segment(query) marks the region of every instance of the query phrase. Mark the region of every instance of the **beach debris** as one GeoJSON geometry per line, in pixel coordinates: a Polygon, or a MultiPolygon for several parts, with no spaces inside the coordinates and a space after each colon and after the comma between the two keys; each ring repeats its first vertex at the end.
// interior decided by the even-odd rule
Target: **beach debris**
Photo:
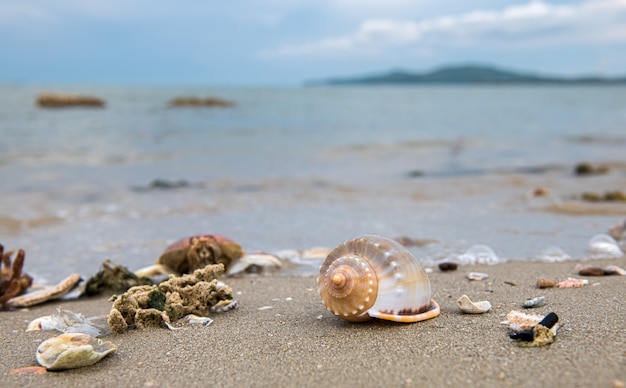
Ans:
{"type": "Polygon", "coordinates": [[[234,102],[215,97],[200,98],[196,97],[178,97],[173,99],[169,103],[169,107],[230,107],[234,106],[234,102]]]}
{"type": "Polygon", "coordinates": [[[126,268],[120,265],[115,265],[108,259],[101,264],[100,271],[87,280],[84,287],[83,294],[87,296],[97,295],[105,291],[119,292],[123,292],[134,286],[143,285],[152,285],[153,281],[147,277],[140,277],[126,268]]]}
{"type": "Polygon", "coordinates": [[[556,283],[554,278],[540,278],[537,280],[536,287],[542,289],[547,288],[551,288],[555,287],[556,283]]]}
{"type": "Polygon", "coordinates": [[[438,264],[439,269],[443,272],[452,271],[456,270],[458,268],[458,264],[453,262],[446,261],[438,264]]]}
{"type": "Polygon", "coordinates": [[[589,281],[585,279],[579,279],[568,277],[569,278],[556,284],[557,289],[558,288],[577,288],[589,284],[589,281]]]}
{"type": "Polygon", "coordinates": [[[471,281],[480,281],[488,279],[489,275],[485,273],[475,272],[471,272],[466,275],[466,278],[471,281]]]}
{"type": "Polygon", "coordinates": [[[223,283],[217,281],[218,277],[224,273],[224,264],[210,264],[203,268],[179,277],[171,275],[168,280],[162,282],[157,286],[138,286],[132,287],[121,295],[112,297],[113,305],[109,315],[108,324],[112,331],[119,334],[126,332],[129,328],[167,325],[187,315],[207,316],[210,311],[216,312],[225,311],[236,308],[237,302],[233,300],[232,289],[223,283]],[[217,309],[211,310],[214,305],[217,309]]]}
{"type": "Polygon", "coordinates": [[[545,296],[540,296],[538,297],[532,298],[526,299],[526,300],[523,304],[524,309],[525,308],[533,308],[540,307],[544,305],[545,305],[545,296]]]}
{"type": "Polygon", "coordinates": [[[471,247],[463,254],[458,256],[457,260],[454,261],[464,265],[485,264],[496,264],[501,262],[500,258],[496,255],[492,248],[486,245],[478,244],[471,247]]]}
{"type": "Polygon", "coordinates": [[[545,197],[550,196],[551,193],[549,189],[545,187],[536,187],[529,192],[529,196],[534,197],[545,197]]]}
{"type": "Polygon", "coordinates": [[[594,236],[590,239],[588,244],[587,251],[592,259],[613,258],[621,258],[624,254],[615,239],[607,234],[599,234],[594,236]]]}
{"type": "Polygon", "coordinates": [[[507,315],[505,321],[501,322],[503,324],[508,325],[509,329],[515,332],[519,332],[527,330],[532,328],[544,318],[544,315],[530,314],[515,310],[511,310],[507,315]]]}
{"type": "Polygon", "coordinates": [[[135,271],[135,275],[142,277],[150,277],[160,275],[168,275],[173,274],[179,276],[183,274],[191,273],[196,270],[201,269],[210,264],[222,264],[227,271],[233,262],[244,256],[244,252],[239,243],[223,236],[206,234],[204,235],[197,235],[181,239],[169,245],[160,256],[155,264],[135,271]]]}
{"type": "Polygon", "coordinates": [[[25,250],[19,249],[15,255],[14,261],[13,259],[12,261],[13,251],[4,252],[4,246],[0,243],[0,307],[3,307],[10,300],[15,297],[24,293],[32,284],[32,277],[26,273],[22,272],[25,258],[25,250]]]}
{"type": "Polygon", "coordinates": [[[36,103],[39,107],[46,108],[82,107],[105,107],[105,101],[97,97],[89,96],[73,95],[61,94],[45,93],[37,96],[36,103]]]}
{"type": "Polygon", "coordinates": [[[28,307],[61,298],[66,295],[78,285],[81,279],[80,274],[74,273],[64,279],[56,285],[43,288],[11,299],[6,302],[6,304],[12,307],[28,307]]]}
{"type": "Polygon", "coordinates": [[[583,267],[579,269],[578,270],[578,274],[582,276],[604,276],[605,274],[604,269],[600,267],[583,267]]]}
{"type": "Polygon", "coordinates": [[[462,312],[468,314],[480,314],[485,313],[491,310],[492,307],[489,301],[472,302],[467,295],[462,295],[457,301],[457,305],[462,312]]]}
{"type": "Polygon", "coordinates": [[[40,317],[30,322],[27,327],[26,331],[49,330],[56,330],[63,333],[68,333],[73,332],[82,333],[97,337],[111,333],[107,322],[108,316],[106,315],[85,318],[82,314],[67,310],[57,307],[57,313],[51,315],[40,317]]]}
{"type": "Polygon", "coordinates": [[[575,166],[574,170],[574,174],[578,176],[594,175],[598,175],[605,174],[609,172],[609,167],[605,165],[594,165],[590,163],[586,162],[580,162],[575,166]]]}
{"type": "Polygon", "coordinates": [[[430,281],[420,261],[403,246],[394,240],[379,236],[367,235],[357,237],[341,244],[331,251],[321,267],[317,278],[318,290],[323,303],[328,310],[340,318],[350,321],[358,322],[376,318],[406,323],[426,320],[438,316],[440,312],[439,306],[431,297],[430,281]]]}
{"type": "Polygon", "coordinates": [[[28,366],[26,367],[22,367],[14,369],[9,372],[10,375],[33,374],[42,374],[47,373],[47,369],[45,367],[39,366],[28,366]]]}
{"type": "Polygon", "coordinates": [[[106,342],[83,333],[65,333],[42,342],[38,347],[36,353],[36,358],[39,364],[49,370],[61,370],[77,368],[92,365],[99,361],[108,355],[116,351],[116,346],[108,340],[106,342]]]}
{"type": "Polygon", "coordinates": [[[281,268],[282,264],[279,258],[273,254],[262,252],[257,252],[255,253],[247,254],[234,262],[230,267],[226,275],[233,275],[243,273],[258,273],[268,269],[275,270],[281,268]]]}
{"type": "Polygon", "coordinates": [[[214,320],[208,317],[200,316],[193,314],[189,314],[181,319],[180,321],[184,323],[193,324],[199,324],[205,326],[206,326],[210,325],[213,321],[214,320]]]}
{"type": "Polygon", "coordinates": [[[541,261],[553,263],[556,262],[561,262],[566,261],[571,259],[571,256],[565,252],[559,247],[555,246],[550,246],[535,256],[536,259],[541,261]]]}
{"type": "Polygon", "coordinates": [[[558,323],[559,318],[553,311],[544,317],[543,319],[530,329],[515,333],[509,334],[510,339],[519,340],[518,344],[523,347],[538,347],[547,345],[553,343],[555,337],[559,326],[558,323]]]}

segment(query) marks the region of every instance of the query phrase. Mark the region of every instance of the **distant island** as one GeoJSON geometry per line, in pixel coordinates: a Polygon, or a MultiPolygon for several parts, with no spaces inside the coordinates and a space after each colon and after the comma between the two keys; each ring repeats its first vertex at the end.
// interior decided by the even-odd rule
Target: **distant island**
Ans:
{"type": "Polygon", "coordinates": [[[468,84],[520,84],[541,85],[545,84],[556,85],[605,85],[626,84],[626,76],[613,78],[597,76],[569,77],[539,75],[530,73],[506,70],[491,66],[477,65],[461,65],[459,66],[445,66],[429,72],[420,73],[402,70],[398,70],[376,75],[341,78],[330,78],[326,80],[313,81],[304,83],[309,86],[330,85],[423,85],[468,84]]]}

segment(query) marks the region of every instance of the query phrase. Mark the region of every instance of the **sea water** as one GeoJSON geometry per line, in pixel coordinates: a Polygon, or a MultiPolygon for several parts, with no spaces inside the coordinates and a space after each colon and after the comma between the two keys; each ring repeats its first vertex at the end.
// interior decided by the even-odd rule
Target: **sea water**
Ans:
{"type": "MultiPolygon", "coordinates": [[[[152,263],[168,244],[182,237],[202,233],[225,235],[241,243],[246,251],[275,251],[319,246],[332,247],[359,234],[378,234],[390,237],[407,236],[430,242],[410,249],[428,263],[461,255],[475,245],[485,245],[493,250],[499,260],[534,260],[545,252],[561,251],[564,258],[585,258],[589,239],[624,220],[626,213],[621,205],[585,204],[578,199],[583,191],[626,190],[626,87],[560,86],[323,87],[257,88],[66,86],[0,85],[0,242],[7,249],[26,249],[26,271],[45,281],[55,281],[74,271],[89,277],[107,257],[133,270],[152,263]],[[47,91],[98,96],[107,102],[104,108],[40,109],[34,104],[37,94],[47,91]],[[167,102],[179,96],[217,97],[235,102],[231,108],[171,108],[167,102]],[[576,163],[609,164],[609,173],[585,178],[572,174],[576,163]],[[544,188],[550,195],[538,198],[530,194],[536,188],[544,188]]],[[[306,266],[299,273],[315,272],[306,266]]]]}

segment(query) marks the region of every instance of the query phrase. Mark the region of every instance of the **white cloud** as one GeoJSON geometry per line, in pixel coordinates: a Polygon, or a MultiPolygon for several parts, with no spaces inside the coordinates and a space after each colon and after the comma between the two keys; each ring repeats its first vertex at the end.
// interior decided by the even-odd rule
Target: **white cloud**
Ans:
{"type": "Polygon", "coordinates": [[[325,38],[315,41],[279,47],[263,53],[267,56],[313,56],[336,53],[380,53],[387,49],[402,46],[420,48],[434,44],[448,46],[473,44],[488,45],[523,45],[536,44],[543,45],[555,42],[570,44],[598,41],[626,42],[626,0],[593,0],[570,5],[558,5],[541,1],[533,1],[496,10],[476,10],[464,13],[421,20],[371,19],[362,22],[355,32],[342,36],[325,38]]]}

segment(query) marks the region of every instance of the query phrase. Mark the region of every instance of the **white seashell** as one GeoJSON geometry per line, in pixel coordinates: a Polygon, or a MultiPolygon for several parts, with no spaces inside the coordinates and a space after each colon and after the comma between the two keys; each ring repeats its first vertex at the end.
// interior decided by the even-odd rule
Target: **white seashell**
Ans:
{"type": "Polygon", "coordinates": [[[592,237],[589,242],[587,249],[592,258],[621,258],[624,254],[620,247],[614,238],[606,234],[599,234],[592,237]]]}
{"type": "Polygon", "coordinates": [[[329,311],[343,319],[357,322],[373,318],[377,318],[401,322],[416,322],[436,317],[440,312],[439,306],[431,297],[431,287],[426,273],[420,262],[400,244],[393,240],[378,236],[361,236],[343,243],[330,252],[320,269],[320,274],[317,280],[318,288],[322,301],[329,311]]]}
{"type": "Polygon", "coordinates": [[[545,303],[545,297],[543,296],[542,296],[526,300],[523,305],[524,308],[534,308],[543,306],[545,303]]]}
{"type": "Polygon", "coordinates": [[[614,274],[622,276],[626,276],[626,270],[622,268],[615,265],[609,265],[611,266],[607,266],[604,271],[609,274],[614,274]]]}
{"type": "Polygon", "coordinates": [[[542,320],[545,316],[533,314],[529,314],[514,310],[512,310],[506,315],[507,321],[502,323],[508,324],[510,329],[516,332],[520,332],[525,330],[529,330],[542,320]]]}
{"type": "Polygon", "coordinates": [[[253,253],[251,254],[247,254],[233,262],[230,267],[227,274],[232,275],[249,271],[254,268],[267,269],[279,269],[282,265],[281,260],[274,255],[266,253],[253,253]]]}
{"type": "Polygon", "coordinates": [[[480,314],[485,313],[491,310],[491,305],[489,301],[472,302],[467,295],[462,295],[457,301],[457,305],[462,312],[469,314],[480,314]]]}
{"type": "Polygon", "coordinates": [[[65,333],[42,342],[37,349],[36,356],[38,363],[50,370],[59,370],[77,368],[94,364],[109,354],[115,352],[116,346],[110,342],[101,340],[82,333],[65,333]]]}
{"type": "Polygon", "coordinates": [[[466,275],[467,279],[474,281],[480,281],[485,280],[489,277],[488,274],[484,273],[475,272],[471,272],[466,275]]]}

